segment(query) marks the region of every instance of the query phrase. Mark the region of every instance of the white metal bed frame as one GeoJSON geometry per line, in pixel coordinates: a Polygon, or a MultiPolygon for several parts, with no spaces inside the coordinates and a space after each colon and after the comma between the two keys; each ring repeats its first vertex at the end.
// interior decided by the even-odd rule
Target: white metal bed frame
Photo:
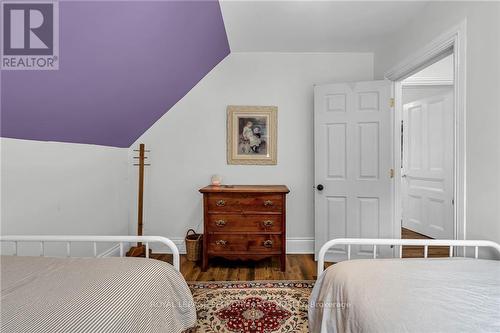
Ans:
{"type": "Polygon", "coordinates": [[[322,246],[319,252],[318,257],[317,275],[319,277],[324,270],[325,255],[330,248],[336,245],[347,245],[347,260],[350,260],[351,256],[351,245],[373,245],[373,259],[377,259],[377,246],[399,246],[399,258],[402,258],[402,246],[420,246],[424,247],[424,258],[428,258],[428,246],[444,246],[449,247],[449,257],[453,257],[453,247],[474,247],[474,258],[478,260],[480,247],[487,247],[495,249],[500,255],[500,244],[491,241],[483,240],[449,240],[427,239],[374,239],[352,238],[341,238],[328,241],[322,246]]]}
{"type": "Polygon", "coordinates": [[[0,242],[11,242],[15,244],[14,256],[18,255],[18,242],[38,242],[40,245],[40,256],[45,256],[45,242],[53,242],[66,243],[66,257],[71,257],[71,243],[76,242],[84,242],[93,243],[93,257],[99,257],[97,253],[97,243],[118,243],[120,257],[124,257],[124,243],[135,243],[139,242],[145,244],[146,252],[146,258],[149,258],[149,243],[160,243],[169,247],[172,252],[173,258],[173,265],[176,270],[180,271],[180,260],[179,251],[175,243],[166,237],[156,236],[95,236],[89,235],[85,236],[65,235],[11,235],[7,236],[0,236],[0,242]]]}

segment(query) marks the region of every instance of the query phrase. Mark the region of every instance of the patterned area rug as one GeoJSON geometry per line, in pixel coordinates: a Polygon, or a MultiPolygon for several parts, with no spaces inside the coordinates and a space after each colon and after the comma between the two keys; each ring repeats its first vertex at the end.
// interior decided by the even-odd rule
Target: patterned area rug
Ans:
{"type": "Polygon", "coordinates": [[[308,332],[307,310],[309,297],[314,284],[314,281],[259,281],[241,282],[200,282],[188,283],[193,295],[197,310],[198,319],[196,332],[223,333],[267,333],[308,332]]]}

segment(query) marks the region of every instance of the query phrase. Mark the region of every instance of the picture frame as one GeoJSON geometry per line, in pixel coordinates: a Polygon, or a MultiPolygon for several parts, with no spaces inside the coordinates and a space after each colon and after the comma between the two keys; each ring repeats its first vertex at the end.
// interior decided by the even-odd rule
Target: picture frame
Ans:
{"type": "Polygon", "coordinates": [[[277,114],[278,108],[275,106],[241,106],[231,105],[227,107],[227,163],[233,165],[277,165],[277,114]]]}

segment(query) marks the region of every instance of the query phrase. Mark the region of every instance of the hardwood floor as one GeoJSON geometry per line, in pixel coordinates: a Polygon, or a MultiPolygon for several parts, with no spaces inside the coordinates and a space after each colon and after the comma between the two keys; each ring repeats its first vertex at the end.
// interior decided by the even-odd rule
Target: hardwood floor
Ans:
{"type": "MultiPolygon", "coordinates": [[[[283,273],[280,269],[280,263],[278,258],[270,258],[257,261],[232,261],[215,258],[210,261],[210,264],[206,272],[202,272],[200,263],[196,263],[187,261],[184,255],[181,255],[181,272],[187,281],[241,281],[264,280],[316,280],[316,263],[312,254],[299,254],[297,255],[287,255],[286,269],[283,273]]],[[[153,254],[152,257],[161,260],[171,262],[171,256],[163,254],[153,254]]]]}
{"type": "MultiPolygon", "coordinates": [[[[423,247],[413,246],[403,246],[403,258],[418,258],[424,256],[424,251],[423,247]]],[[[428,257],[445,257],[449,256],[449,249],[450,248],[446,247],[433,246],[428,248],[428,257]]],[[[430,239],[432,238],[418,233],[409,229],[402,228],[402,239],[430,239]]]]}
{"type": "MultiPolygon", "coordinates": [[[[211,260],[209,267],[206,272],[201,272],[201,263],[190,262],[186,259],[185,255],[181,255],[181,272],[187,281],[241,281],[264,280],[314,280],[317,278],[316,273],[316,263],[312,254],[288,254],[286,262],[286,269],[284,272],[280,271],[280,261],[276,258],[270,258],[257,261],[230,261],[216,258],[211,260]]],[[[410,246],[405,246],[403,249],[403,258],[414,258],[423,257],[424,251],[422,247],[410,246]]],[[[448,257],[448,251],[447,247],[429,247],[428,257],[448,257]]],[[[408,229],[402,228],[402,238],[407,239],[421,239],[430,238],[408,229]]],[[[171,262],[172,258],[169,254],[152,254],[152,258],[164,261],[171,262]]],[[[325,267],[331,265],[331,263],[326,263],[325,267]]]]}

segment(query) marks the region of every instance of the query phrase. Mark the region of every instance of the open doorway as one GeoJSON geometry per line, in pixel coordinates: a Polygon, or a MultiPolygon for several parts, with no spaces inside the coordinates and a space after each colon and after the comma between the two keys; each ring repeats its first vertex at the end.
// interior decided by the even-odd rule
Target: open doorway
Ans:
{"type": "MultiPolygon", "coordinates": [[[[394,233],[399,234],[404,238],[444,238],[461,240],[466,239],[466,197],[465,193],[466,165],[465,161],[466,95],[466,22],[463,21],[438,37],[387,72],[384,77],[394,82],[394,111],[393,122],[394,148],[393,152],[394,178],[394,233]],[[434,226],[421,229],[417,226],[418,220],[430,215],[426,223],[434,226]],[[448,68],[448,75],[436,75],[435,69],[439,68],[448,68]],[[406,225],[418,231],[406,232],[413,229],[401,229],[406,225]],[[407,199],[412,195],[423,199],[407,199]],[[452,221],[452,229],[444,225],[452,221]],[[414,126],[413,134],[407,126],[414,126]],[[406,214],[407,221],[403,222],[403,214],[406,214]],[[420,174],[416,172],[419,168],[424,171],[420,174]],[[451,115],[447,110],[451,104],[451,115]],[[429,204],[425,205],[421,203],[426,200],[429,204]],[[408,122],[405,126],[404,116],[408,122]],[[420,132],[414,128],[420,128],[420,132]]],[[[461,255],[461,250],[456,248],[455,255],[461,255]]]]}
{"type": "Polygon", "coordinates": [[[429,65],[402,81],[401,116],[401,177],[395,181],[400,181],[401,194],[400,199],[401,210],[402,238],[421,238],[454,239],[454,130],[454,78],[453,53],[443,58],[429,65]]]}

